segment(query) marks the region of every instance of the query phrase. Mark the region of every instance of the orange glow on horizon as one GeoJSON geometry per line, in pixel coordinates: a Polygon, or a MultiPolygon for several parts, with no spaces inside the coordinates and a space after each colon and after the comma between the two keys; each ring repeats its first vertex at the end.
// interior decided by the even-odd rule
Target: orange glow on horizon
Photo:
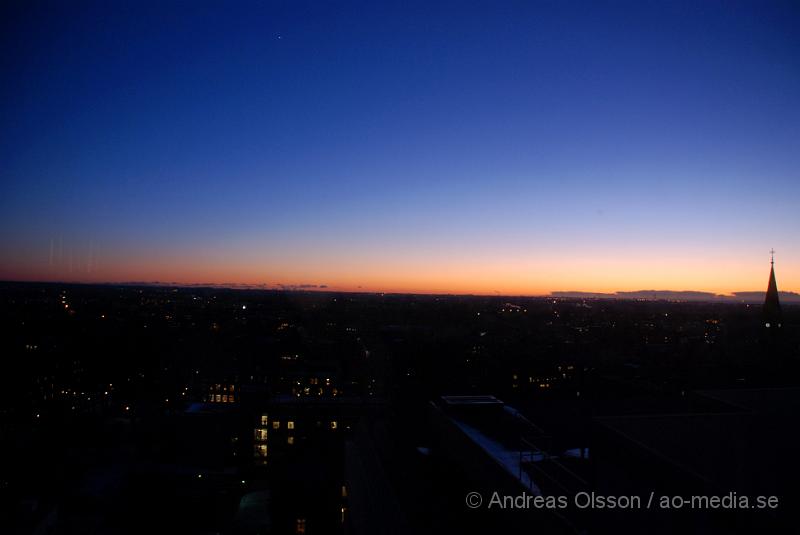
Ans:
{"type": "MultiPolygon", "coordinates": [[[[307,259],[296,264],[255,258],[235,262],[220,258],[163,258],[158,262],[148,262],[141,259],[123,259],[70,273],[56,273],[47,268],[29,269],[13,265],[0,268],[0,278],[6,280],[99,283],[174,283],[178,285],[202,284],[337,291],[403,293],[506,295],[547,295],[555,291],[576,291],[606,293],[647,290],[699,291],[727,295],[739,291],[765,291],[770,265],[761,259],[747,263],[731,258],[717,258],[707,262],[693,258],[672,258],[667,261],[654,257],[631,260],[611,257],[587,258],[576,255],[559,261],[524,258],[496,261],[478,258],[462,258],[426,260],[397,257],[391,261],[366,258],[329,260],[307,259]]],[[[780,291],[800,291],[799,263],[788,260],[776,263],[776,274],[780,291]]]]}

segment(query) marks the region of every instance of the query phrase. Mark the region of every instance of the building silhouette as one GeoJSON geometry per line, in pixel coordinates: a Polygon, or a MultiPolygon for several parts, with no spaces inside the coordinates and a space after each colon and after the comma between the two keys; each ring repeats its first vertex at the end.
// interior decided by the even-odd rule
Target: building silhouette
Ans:
{"type": "Polygon", "coordinates": [[[768,287],[763,308],[764,324],[765,328],[770,329],[780,329],[782,326],[782,316],[776,279],[774,269],[774,250],[771,257],[771,266],[768,287]]]}

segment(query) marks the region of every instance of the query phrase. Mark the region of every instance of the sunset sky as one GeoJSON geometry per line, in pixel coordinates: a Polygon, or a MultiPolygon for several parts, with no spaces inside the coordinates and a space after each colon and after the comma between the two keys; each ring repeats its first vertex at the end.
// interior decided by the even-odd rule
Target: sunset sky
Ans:
{"type": "Polygon", "coordinates": [[[775,248],[779,288],[800,292],[800,5],[796,2],[415,2],[291,2],[181,2],[21,3],[0,8],[0,125],[0,280],[111,282],[140,281],[324,286],[334,290],[533,294],[562,290],[611,291],[648,289],[699,290],[719,293],[766,289],[770,248],[775,248]]]}

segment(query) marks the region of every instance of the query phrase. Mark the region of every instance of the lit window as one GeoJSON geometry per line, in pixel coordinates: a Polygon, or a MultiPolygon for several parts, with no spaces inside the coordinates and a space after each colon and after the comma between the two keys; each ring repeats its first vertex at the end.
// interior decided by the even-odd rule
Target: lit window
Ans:
{"type": "Polygon", "coordinates": [[[287,439],[287,444],[289,445],[293,445],[294,443],[294,437],[292,436],[288,436],[287,439]]]}
{"type": "Polygon", "coordinates": [[[272,424],[273,429],[277,430],[278,429],[280,428],[280,421],[273,421],[272,424]]]}
{"type": "Polygon", "coordinates": [[[771,326],[771,324],[769,323],[767,323],[765,324],[766,328],[770,328],[771,326]]]}
{"type": "Polygon", "coordinates": [[[216,394],[215,396],[215,400],[217,403],[221,402],[221,396],[220,394],[216,394]]]}
{"type": "Polygon", "coordinates": [[[287,429],[293,430],[295,427],[294,421],[288,421],[287,424],[287,429]]]}
{"type": "Polygon", "coordinates": [[[342,485],[341,490],[341,495],[342,497],[346,497],[348,496],[347,491],[347,487],[344,485],[342,485]]]}
{"type": "Polygon", "coordinates": [[[306,519],[302,518],[298,518],[296,521],[296,526],[295,533],[298,535],[302,535],[306,533],[306,519]]]}
{"type": "Polygon", "coordinates": [[[222,397],[222,401],[223,403],[227,403],[228,401],[228,396],[227,394],[223,394],[222,397]]]}
{"type": "Polygon", "coordinates": [[[254,449],[255,457],[260,458],[266,458],[267,456],[267,445],[265,444],[259,444],[254,447],[254,449]]]}
{"type": "Polygon", "coordinates": [[[268,415],[262,415],[261,418],[261,425],[264,426],[268,425],[268,415]]]}
{"type": "Polygon", "coordinates": [[[337,429],[338,425],[337,421],[331,421],[330,424],[330,428],[333,430],[337,429]]]}

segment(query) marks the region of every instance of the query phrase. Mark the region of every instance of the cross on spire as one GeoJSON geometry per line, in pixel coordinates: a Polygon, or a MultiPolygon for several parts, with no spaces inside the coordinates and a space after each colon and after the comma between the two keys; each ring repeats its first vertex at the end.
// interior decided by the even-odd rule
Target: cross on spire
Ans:
{"type": "Polygon", "coordinates": [[[773,249],[770,250],[771,258],[771,265],[774,265],[774,256],[775,250],[773,249]]]}

